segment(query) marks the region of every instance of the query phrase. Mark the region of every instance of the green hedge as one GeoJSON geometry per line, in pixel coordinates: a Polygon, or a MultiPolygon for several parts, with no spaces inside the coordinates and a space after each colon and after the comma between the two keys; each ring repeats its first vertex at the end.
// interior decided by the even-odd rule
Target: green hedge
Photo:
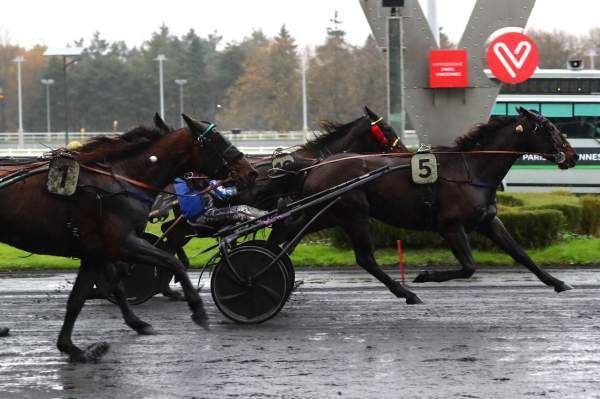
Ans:
{"type": "Polygon", "coordinates": [[[582,217],[581,232],[584,234],[594,236],[600,236],[600,197],[595,196],[585,196],[580,199],[583,208],[582,213],[582,217]]]}
{"type": "MultiPolygon", "coordinates": [[[[565,217],[561,211],[550,209],[540,209],[538,210],[511,210],[502,214],[501,219],[509,231],[520,244],[527,247],[542,247],[550,244],[558,239],[562,228],[565,223],[565,217]]],[[[396,228],[373,220],[371,226],[373,242],[376,248],[395,248],[397,239],[401,239],[405,248],[432,248],[447,247],[444,239],[436,232],[419,231],[396,228]]],[[[333,229],[328,232],[334,245],[341,248],[348,248],[350,244],[344,232],[339,229],[333,229]]],[[[472,233],[470,239],[473,248],[484,249],[494,248],[494,244],[485,237],[472,233]]]]}
{"type": "Polygon", "coordinates": [[[552,203],[534,207],[524,207],[525,210],[548,210],[548,209],[560,211],[565,217],[565,227],[567,231],[574,233],[579,233],[582,231],[583,211],[583,206],[580,204],[575,205],[566,203],[552,203]]]}

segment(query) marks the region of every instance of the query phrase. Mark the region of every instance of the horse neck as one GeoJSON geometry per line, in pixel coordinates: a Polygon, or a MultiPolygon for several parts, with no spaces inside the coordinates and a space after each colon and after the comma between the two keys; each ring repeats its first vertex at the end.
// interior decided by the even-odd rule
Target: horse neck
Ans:
{"type": "Polygon", "coordinates": [[[171,133],[164,136],[157,140],[142,151],[134,156],[113,162],[113,168],[125,176],[135,179],[154,186],[162,188],[173,182],[176,177],[181,175],[185,172],[192,169],[189,167],[191,156],[190,148],[193,148],[194,144],[192,137],[185,131],[171,133]],[[150,156],[155,156],[157,160],[155,163],[150,161],[150,156]]]}
{"type": "MultiPolygon", "coordinates": [[[[521,156],[518,154],[483,154],[467,156],[467,161],[470,167],[470,173],[477,181],[492,184],[499,184],[507,174],[514,163],[521,156]]],[[[522,150],[519,145],[518,136],[514,131],[514,127],[510,125],[501,128],[494,132],[488,134],[493,136],[486,144],[476,148],[474,151],[508,151],[521,152],[522,150]]]]}

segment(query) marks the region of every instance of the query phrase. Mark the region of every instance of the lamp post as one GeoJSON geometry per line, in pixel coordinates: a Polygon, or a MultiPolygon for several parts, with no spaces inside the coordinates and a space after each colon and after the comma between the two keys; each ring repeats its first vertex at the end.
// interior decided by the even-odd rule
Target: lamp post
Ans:
{"type": "Polygon", "coordinates": [[[81,47],[48,49],[44,52],[44,56],[61,56],[63,60],[63,70],[64,92],[64,117],[65,139],[65,144],[69,144],[69,111],[68,96],[67,73],[68,66],[76,63],[83,50],[81,47]]]}
{"type": "Polygon", "coordinates": [[[21,64],[24,60],[24,56],[17,56],[14,60],[17,64],[17,75],[18,97],[18,147],[23,149],[24,143],[24,136],[22,112],[22,96],[21,73],[21,64]]]}
{"type": "Polygon", "coordinates": [[[163,54],[159,54],[155,60],[156,61],[158,61],[159,65],[159,85],[160,107],[160,114],[162,119],[164,120],[164,94],[163,71],[163,62],[167,60],[166,56],[163,54]]]}
{"type": "Polygon", "coordinates": [[[46,102],[47,132],[50,133],[51,131],[51,124],[50,103],[50,86],[54,84],[55,83],[53,79],[41,79],[41,83],[46,87],[46,102]]]}
{"type": "Polygon", "coordinates": [[[303,132],[306,134],[308,131],[308,117],[307,94],[307,68],[308,48],[306,48],[301,55],[302,79],[302,93],[303,115],[303,132]]]}
{"type": "Polygon", "coordinates": [[[0,131],[4,132],[5,130],[5,114],[4,109],[5,99],[4,92],[2,87],[0,87],[0,115],[2,119],[2,122],[0,126],[0,131]]]}
{"type": "Polygon", "coordinates": [[[186,83],[187,85],[187,80],[183,79],[177,79],[173,81],[179,86],[179,90],[180,110],[180,125],[182,129],[184,126],[184,121],[181,115],[184,113],[184,106],[183,87],[186,83]]]}

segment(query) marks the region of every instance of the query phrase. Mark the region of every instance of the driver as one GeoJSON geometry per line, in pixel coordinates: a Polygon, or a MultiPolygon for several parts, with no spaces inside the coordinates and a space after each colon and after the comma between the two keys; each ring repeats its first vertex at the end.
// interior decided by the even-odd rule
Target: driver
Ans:
{"type": "Polygon", "coordinates": [[[235,186],[226,187],[219,184],[218,180],[208,180],[208,185],[202,186],[193,181],[202,179],[188,179],[176,178],[174,182],[175,191],[177,195],[179,204],[182,214],[189,224],[194,227],[205,227],[220,228],[225,226],[250,220],[261,216],[268,213],[247,205],[230,205],[229,203],[232,198],[237,195],[237,190],[235,186]],[[213,189],[203,193],[205,187],[211,187],[213,189]]]}

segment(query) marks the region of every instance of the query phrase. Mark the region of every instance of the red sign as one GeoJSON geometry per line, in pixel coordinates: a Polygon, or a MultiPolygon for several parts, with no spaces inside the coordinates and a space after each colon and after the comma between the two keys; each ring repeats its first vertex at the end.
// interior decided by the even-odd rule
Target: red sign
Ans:
{"type": "Polygon", "coordinates": [[[527,36],[521,33],[515,32],[508,32],[498,37],[489,45],[487,57],[488,66],[496,78],[502,82],[513,84],[520,83],[530,78],[538,67],[539,63],[539,51],[535,43],[527,36]]]}
{"type": "Polygon", "coordinates": [[[459,50],[430,50],[429,56],[430,70],[430,88],[463,88],[468,87],[467,49],[459,50]]]}

